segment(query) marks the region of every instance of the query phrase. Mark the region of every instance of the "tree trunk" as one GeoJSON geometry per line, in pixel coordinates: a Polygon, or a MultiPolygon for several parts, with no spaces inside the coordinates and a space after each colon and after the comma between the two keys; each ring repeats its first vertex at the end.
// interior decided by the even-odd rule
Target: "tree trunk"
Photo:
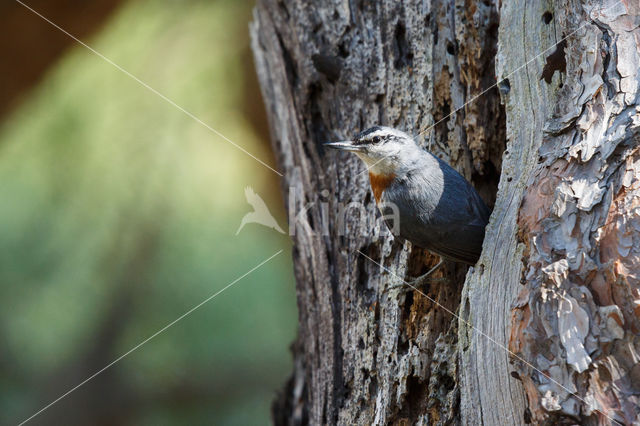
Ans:
{"type": "Polygon", "coordinates": [[[503,1],[499,13],[496,0],[331,1],[311,6],[306,0],[259,0],[251,29],[256,66],[271,125],[271,135],[289,211],[297,283],[300,329],[294,348],[295,371],[273,408],[277,424],[479,424],[521,424],[525,422],[634,421],[639,410],[639,357],[640,187],[638,143],[639,18],[630,2],[558,1],[555,10],[550,2],[503,1]],[[376,209],[364,165],[350,155],[323,151],[321,142],[346,138],[374,124],[390,125],[420,135],[419,142],[467,176],[494,209],[479,263],[472,269],[449,263],[436,276],[444,278],[420,292],[390,287],[435,265],[437,257],[390,236],[376,209]]]}

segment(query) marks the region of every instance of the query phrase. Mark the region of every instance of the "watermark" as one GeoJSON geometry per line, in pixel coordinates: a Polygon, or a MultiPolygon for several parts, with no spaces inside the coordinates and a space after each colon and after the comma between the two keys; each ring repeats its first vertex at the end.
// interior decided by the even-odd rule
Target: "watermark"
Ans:
{"type": "MultiPolygon", "coordinates": [[[[322,191],[312,199],[304,194],[300,188],[291,186],[288,191],[287,199],[288,213],[288,235],[293,236],[300,230],[307,232],[324,236],[333,235],[344,236],[353,234],[350,224],[357,220],[359,224],[358,228],[370,236],[372,232],[398,234],[400,229],[400,209],[396,204],[389,202],[382,202],[377,205],[379,212],[372,213],[370,204],[353,201],[347,203],[329,200],[329,190],[322,191]]],[[[263,199],[250,187],[245,187],[246,202],[253,207],[253,211],[244,215],[238,228],[236,235],[248,224],[258,224],[275,230],[280,233],[285,234],[263,199]]]]}
{"type": "Polygon", "coordinates": [[[259,224],[273,229],[283,234],[285,233],[281,228],[274,217],[271,213],[263,199],[257,194],[255,192],[252,187],[245,187],[245,196],[248,203],[253,207],[254,211],[247,213],[242,219],[239,227],[236,232],[237,236],[246,224],[259,224]]]}

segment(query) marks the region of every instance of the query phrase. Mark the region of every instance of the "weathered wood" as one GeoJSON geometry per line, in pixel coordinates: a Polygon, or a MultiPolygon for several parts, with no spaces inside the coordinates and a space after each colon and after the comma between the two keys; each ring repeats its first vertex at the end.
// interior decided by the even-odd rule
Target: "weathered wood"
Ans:
{"type": "MultiPolygon", "coordinates": [[[[294,250],[300,323],[299,340],[296,346],[296,371],[276,410],[277,422],[361,424],[411,421],[450,423],[458,421],[459,391],[457,380],[457,319],[418,293],[383,289],[410,275],[417,275],[437,259],[392,238],[381,223],[370,192],[367,174],[359,161],[346,155],[324,152],[319,143],[348,137],[373,124],[386,124],[415,133],[441,120],[421,141],[475,182],[490,203],[494,197],[504,140],[504,122],[496,89],[468,110],[449,114],[492,84],[497,32],[497,9],[492,2],[435,1],[327,2],[311,6],[304,0],[259,0],[251,30],[256,64],[271,124],[272,138],[279,166],[284,173],[283,190],[290,200],[289,211],[295,215],[312,202],[312,207],[294,222],[294,250]],[[361,216],[353,209],[347,212],[343,228],[338,228],[338,208],[352,202],[362,202],[366,208],[361,216]],[[388,273],[358,253],[360,251],[394,272],[388,273]]],[[[427,294],[448,309],[457,311],[465,269],[451,264],[444,271],[451,282],[433,284],[427,294]]]]}
{"type": "Polygon", "coordinates": [[[482,262],[488,266],[470,275],[465,287],[463,316],[515,353],[510,357],[481,335],[473,334],[461,324],[460,339],[469,341],[461,356],[463,421],[469,424],[478,423],[478,412],[484,424],[564,421],[607,424],[617,421],[627,424],[638,421],[640,381],[636,380],[640,348],[637,274],[640,267],[638,218],[640,166],[638,160],[638,80],[640,35],[637,2],[555,2],[506,2],[502,7],[498,59],[498,78],[509,78],[502,84],[507,116],[507,145],[498,197],[487,235],[482,262]],[[519,388],[503,372],[509,370],[524,383],[528,402],[525,412],[517,412],[519,388]],[[500,417],[505,413],[489,408],[504,406],[513,411],[513,417],[500,417]],[[510,389],[506,392],[486,392],[490,389],[510,389]],[[493,312],[485,309],[493,302],[493,312]],[[536,59],[535,52],[545,53],[536,59]]]}
{"type": "MultiPolygon", "coordinates": [[[[524,83],[513,81],[511,94],[506,97],[509,141],[528,143],[536,150],[523,181],[527,183],[518,219],[518,239],[524,251],[522,278],[524,282],[512,312],[509,348],[532,365],[515,360],[513,367],[523,381],[529,402],[528,417],[535,422],[554,422],[561,418],[582,423],[627,424],[640,421],[640,280],[640,155],[638,151],[640,139],[640,3],[629,1],[555,1],[555,7],[536,11],[526,8],[527,16],[552,17],[549,27],[554,41],[569,35],[564,52],[555,52],[557,59],[545,62],[545,69],[566,67],[566,72],[556,72],[550,85],[529,69],[524,83]],[[534,121],[514,123],[511,118],[535,113],[534,121]],[[530,89],[512,90],[523,83],[530,89]]],[[[513,44],[501,41],[498,59],[503,73],[515,66],[513,44]]],[[[516,28],[527,28],[526,33],[509,35],[535,40],[540,32],[514,22],[516,28]]],[[[502,16],[523,17],[522,13],[505,11],[502,16]]]]}
{"type": "Polygon", "coordinates": [[[525,416],[525,403],[521,384],[509,373],[515,369],[511,364],[513,357],[507,351],[512,305],[521,287],[523,247],[517,241],[517,218],[521,202],[538,156],[536,151],[541,139],[541,129],[549,112],[549,98],[553,99],[554,88],[540,81],[540,72],[547,56],[551,53],[556,42],[553,26],[544,24],[542,17],[552,1],[528,2],[523,0],[503,3],[500,13],[499,46],[497,69],[501,92],[506,108],[508,145],[503,157],[502,170],[497,199],[486,234],[480,266],[467,280],[462,299],[459,335],[461,346],[461,382],[465,390],[461,397],[462,419],[464,424],[522,424],[525,416]],[[549,47],[553,48],[546,54],[540,54],[549,47]]]}
{"type": "Polygon", "coordinates": [[[615,2],[514,0],[502,3],[499,19],[495,1],[453,0],[360,2],[337,0],[311,5],[303,0],[259,0],[251,29],[256,66],[271,125],[271,135],[292,222],[300,327],[298,340],[294,346],[295,371],[273,410],[277,424],[368,424],[407,423],[521,424],[525,422],[609,422],[611,417],[630,424],[638,410],[638,279],[638,157],[638,11],[625,0],[621,14],[597,14],[615,2]],[[465,268],[449,264],[441,273],[449,282],[432,284],[426,295],[386,288],[426,269],[436,258],[409,244],[393,240],[379,220],[363,165],[349,155],[324,152],[320,142],[345,138],[373,124],[391,125],[415,133],[428,127],[420,142],[463,173],[495,207],[477,268],[469,270],[464,288],[465,268]],[[353,202],[364,203],[363,212],[352,209],[341,215],[341,208],[353,202]],[[483,92],[495,82],[495,64],[503,107],[496,89],[483,92]]]}

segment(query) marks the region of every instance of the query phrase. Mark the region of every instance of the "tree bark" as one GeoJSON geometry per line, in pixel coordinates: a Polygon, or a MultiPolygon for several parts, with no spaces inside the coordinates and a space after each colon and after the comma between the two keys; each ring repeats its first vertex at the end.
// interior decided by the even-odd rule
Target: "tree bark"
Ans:
{"type": "MultiPolygon", "coordinates": [[[[508,270],[468,281],[471,317],[484,296],[474,296],[474,288],[487,288],[491,294],[499,277],[513,276],[513,283],[522,280],[508,323],[508,346],[519,358],[513,359],[514,375],[521,378],[528,400],[525,418],[535,423],[566,421],[587,424],[640,423],[640,169],[640,90],[640,4],[636,1],[567,1],[538,4],[522,0],[504,3],[498,57],[499,79],[530,59],[524,52],[536,52],[566,37],[557,47],[509,78],[511,90],[505,97],[509,154],[505,157],[502,180],[518,181],[520,190],[510,187],[498,192],[514,201],[503,202],[505,213],[513,202],[518,207],[503,216],[517,225],[508,229],[510,238],[515,237],[523,253],[521,264],[508,270]],[[517,155],[518,178],[507,167],[517,155]]],[[[487,344],[476,337],[475,353],[481,353],[487,344]]],[[[462,371],[473,371],[473,362],[462,363],[462,371]]],[[[493,225],[499,223],[494,212],[493,225]]]]}
{"type": "Polygon", "coordinates": [[[515,0],[504,2],[471,0],[333,1],[310,5],[305,0],[258,0],[251,29],[253,51],[270,122],[272,140],[291,220],[300,327],[294,350],[294,373],[273,408],[277,424],[521,424],[525,422],[588,421],[605,423],[613,419],[630,423],[638,413],[638,307],[639,232],[638,89],[638,11],[628,2],[619,4],[584,1],[534,2],[515,0]],[[374,124],[390,125],[415,134],[427,129],[417,140],[468,178],[494,208],[480,261],[471,269],[448,263],[424,293],[389,287],[427,270],[438,258],[389,235],[375,207],[365,167],[353,156],[324,151],[321,142],[342,139],[374,124]],[[362,203],[362,212],[348,203],[362,203]]]}

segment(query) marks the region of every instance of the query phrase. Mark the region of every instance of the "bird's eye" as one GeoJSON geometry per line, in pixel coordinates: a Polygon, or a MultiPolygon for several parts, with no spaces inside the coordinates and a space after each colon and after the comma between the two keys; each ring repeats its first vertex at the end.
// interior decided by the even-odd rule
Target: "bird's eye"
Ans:
{"type": "Polygon", "coordinates": [[[372,143],[379,143],[381,139],[379,136],[376,136],[372,138],[372,143]]]}

